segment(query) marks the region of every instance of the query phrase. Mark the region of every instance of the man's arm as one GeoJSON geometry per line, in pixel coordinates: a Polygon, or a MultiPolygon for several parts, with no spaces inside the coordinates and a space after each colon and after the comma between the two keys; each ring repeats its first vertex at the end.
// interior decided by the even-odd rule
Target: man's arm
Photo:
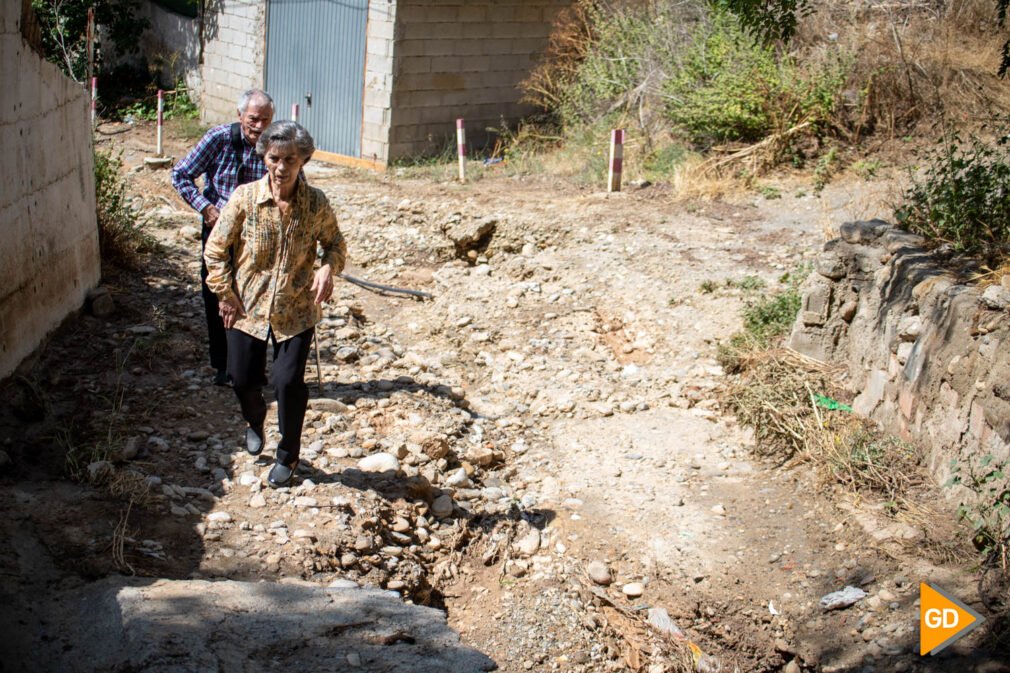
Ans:
{"type": "Polygon", "coordinates": [[[198,176],[206,174],[208,170],[219,157],[222,150],[222,135],[212,130],[205,135],[191,152],[173,168],[172,175],[173,186],[183,199],[195,210],[206,216],[208,207],[215,211],[217,206],[206,199],[195,184],[195,180],[198,176]]]}
{"type": "Polygon", "coordinates": [[[240,237],[245,218],[244,200],[241,188],[233,195],[240,198],[232,198],[222,211],[218,223],[210,233],[205,245],[204,258],[208,272],[206,280],[207,287],[218,296],[220,301],[229,301],[237,299],[234,289],[234,269],[231,249],[240,237]]]}

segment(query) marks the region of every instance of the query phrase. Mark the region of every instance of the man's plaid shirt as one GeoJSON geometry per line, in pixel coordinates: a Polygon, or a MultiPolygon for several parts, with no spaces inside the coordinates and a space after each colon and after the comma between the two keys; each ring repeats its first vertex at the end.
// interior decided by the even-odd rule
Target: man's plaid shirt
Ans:
{"type": "Polygon", "coordinates": [[[173,186],[186,202],[197,212],[201,212],[209,205],[213,205],[222,210],[232,193],[239,185],[254,182],[266,174],[266,166],[243,134],[242,151],[239,155],[231,145],[231,123],[211,128],[191,152],[174,167],[172,174],[173,186]],[[204,188],[202,195],[195,183],[196,178],[205,174],[204,188]]]}

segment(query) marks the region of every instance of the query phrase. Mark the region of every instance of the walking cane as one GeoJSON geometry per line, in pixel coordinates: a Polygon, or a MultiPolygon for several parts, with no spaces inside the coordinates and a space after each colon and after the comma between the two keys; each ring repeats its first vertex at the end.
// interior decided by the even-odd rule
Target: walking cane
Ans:
{"type": "Polygon", "coordinates": [[[321,367],[316,327],[313,325],[313,347],[315,352],[315,356],[317,375],[317,389],[320,396],[323,396],[323,385],[321,371],[321,367]]]}

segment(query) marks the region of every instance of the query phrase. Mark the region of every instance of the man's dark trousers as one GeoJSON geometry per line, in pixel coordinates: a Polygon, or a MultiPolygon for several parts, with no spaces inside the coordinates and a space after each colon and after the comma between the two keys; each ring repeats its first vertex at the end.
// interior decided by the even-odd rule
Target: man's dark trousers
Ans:
{"type": "Polygon", "coordinates": [[[211,291],[206,283],[208,272],[203,254],[207,240],[212,230],[204,223],[202,230],[201,263],[201,290],[204,303],[209,342],[209,350],[211,366],[218,371],[225,371],[228,363],[228,344],[223,321],[219,313],[219,302],[216,294],[211,291]]]}
{"type": "Polygon", "coordinates": [[[268,411],[262,392],[266,379],[265,372],[268,341],[273,345],[272,377],[276,394],[279,430],[282,437],[277,447],[276,462],[287,466],[297,461],[300,453],[302,428],[309,396],[304,378],[308,356],[314,333],[312,328],[281,342],[276,342],[271,331],[266,342],[236,329],[228,329],[227,334],[229,349],[228,372],[232,379],[235,392],[240,402],[243,417],[251,427],[261,428],[268,411]]]}

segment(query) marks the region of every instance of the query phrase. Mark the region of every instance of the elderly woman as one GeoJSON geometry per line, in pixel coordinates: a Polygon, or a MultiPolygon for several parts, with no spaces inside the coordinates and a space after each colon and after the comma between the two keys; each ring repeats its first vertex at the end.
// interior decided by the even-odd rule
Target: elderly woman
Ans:
{"type": "Polygon", "coordinates": [[[271,124],[262,132],[256,147],[267,168],[267,175],[257,181],[236,188],[208,239],[204,256],[208,270],[207,285],[218,297],[228,345],[228,370],[246,422],[246,444],[249,454],[258,455],[264,447],[264,425],[267,409],[262,393],[268,344],[273,348],[273,380],[276,391],[280,437],[275,462],[267,478],[272,487],[287,486],[297,468],[308,390],[303,378],[315,324],[321,319],[320,305],[332,295],[333,275],[342,271],[347,248],[332,208],[322,191],[309,186],[300,171],[314,152],[314,142],[306,130],[296,123],[284,121],[271,124]],[[315,268],[318,244],[323,253],[319,268],[315,268]]]}

